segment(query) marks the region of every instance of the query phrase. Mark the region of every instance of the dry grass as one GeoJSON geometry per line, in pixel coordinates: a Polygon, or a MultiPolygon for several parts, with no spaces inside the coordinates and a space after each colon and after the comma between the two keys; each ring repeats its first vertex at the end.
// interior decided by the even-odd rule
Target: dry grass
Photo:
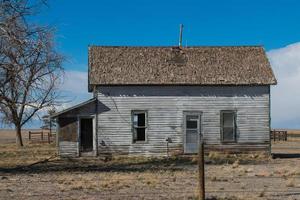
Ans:
{"type": "Polygon", "coordinates": [[[244,154],[233,154],[218,152],[210,152],[207,157],[206,160],[211,163],[214,164],[233,164],[232,167],[235,168],[239,167],[239,165],[253,163],[258,163],[265,162],[271,159],[270,158],[270,157],[264,153],[256,153],[250,154],[252,153],[244,154]]]}
{"type": "Polygon", "coordinates": [[[294,170],[289,172],[290,173],[285,174],[289,177],[298,176],[300,176],[300,168],[299,170],[298,168],[294,170]]]}
{"type": "Polygon", "coordinates": [[[95,174],[87,174],[83,176],[82,175],[78,176],[75,176],[75,177],[70,174],[66,173],[66,174],[59,176],[57,180],[60,189],[64,191],[71,190],[87,190],[98,191],[109,190],[114,187],[116,187],[120,188],[120,186],[125,187],[130,184],[124,177],[123,181],[113,179],[109,179],[101,180],[101,178],[97,178],[97,175],[95,178],[95,174]]]}
{"type": "Polygon", "coordinates": [[[176,177],[181,178],[187,174],[182,174],[179,172],[174,173],[170,173],[163,171],[158,171],[155,173],[151,172],[135,173],[118,173],[108,172],[104,174],[87,173],[83,174],[77,174],[65,173],[59,174],[56,178],[58,186],[61,191],[78,190],[83,190],[88,191],[86,190],[97,191],[103,191],[120,190],[133,187],[133,186],[137,189],[150,188],[154,188],[163,183],[166,185],[177,181],[176,177]],[[170,177],[170,179],[165,179],[166,176],[170,177]]]}
{"type": "Polygon", "coordinates": [[[237,160],[232,164],[232,168],[234,169],[239,167],[240,165],[239,166],[240,162],[241,161],[237,160]]]}
{"type": "MultiPolygon", "coordinates": [[[[210,200],[240,200],[241,198],[235,196],[223,197],[217,197],[213,196],[205,199],[210,200]]],[[[197,199],[199,198],[194,198],[197,199]]],[[[244,199],[243,197],[242,199],[244,199]]]]}
{"type": "MultiPolygon", "coordinates": [[[[186,157],[155,158],[137,157],[117,156],[108,161],[104,161],[101,157],[93,158],[59,159],[46,163],[35,165],[29,169],[15,171],[4,170],[0,177],[0,194],[7,200],[13,193],[15,199],[27,192],[26,188],[30,187],[34,192],[28,191],[40,195],[35,199],[41,199],[44,193],[39,191],[48,190],[48,194],[55,190],[56,198],[78,199],[81,194],[82,198],[91,199],[97,199],[100,195],[104,199],[115,199],[110,197],[110,195],[126,194],[135,195],[139,192],[142,193],[137,199],[151,199],[152,195],[157,199],[197,199],[198,172],[196,156],[186,157]],[[19,184],[22,181],[27,184],[19,184]],[[162,194],[167,196],[158,196],[162,194]]],[[[259,199],[272,199],[269,190],[277,190],[286,189],[286,194],[294,195],[288,190],[294,190],[299,187],[299,180],[300,170],[294,166],[299,166],[300,159],[275,159],[268,162],[261,162],[264,158],[268,161],[268,158],[259,154],[239,155],[234,155],[224,154],[217,152],[212,152],[204,158],[208,162],[205,167],[206,173],[206,185],[208,193],[207,199],[253,199],[253,196],[248,196],[249,193],[237,192],[233,198],[228,191],[237,190],[243,191],[251,190],[255,191],[254,198],[259,199]],[[278,178],[269,178],[269,176],[273,176],[278,178]],[[218,191],[215,193],[208,191],[218,191]],[[268,189],[264,188],[267,184],[268,189]]],[[[23,148],[17,148],[14,143],[5,145],[0,145],[0,168],[10,168],[26,164],[30,164],[49,157],[55,154],[55,146],[46,144],[28,144],[23,148]]],[[[124,199],[130,199],[131,196],[125,196],[124,199]]]]}
{"type": "Polygon", "coordinates": [[[282,177],[286,176],[286,174],[290,171],[288,169],[284,168],[277,168],[279,169],[275,169],[274,174],[281,176],[284,176],[282,177]]]}
{"type": "Polygon", "coordinates": [[[286,186],[287,187],[295,187],[295,180],[293,179],[289,179],[288,181],[287,179],[286,186]]]}
{"type": "Polygon", "coordinates": [[[220,159],[220,157],[223,155],[219,152],[217,152],[211,151],[210,153],[209,151],[208,158],[213,160],[220,159]]]}
{"type": "Polygon", "coordinates": [[[56,153],[56,149],[54,144],[31,144],[25,143],[24,147],[17,147],[16,144],[0,144],[0,168],[10,168],[17,167],[21,165],[25,166],[23,165],[31,164],[38,161],[43,160],[55,155],[56,153]]]}
{"type": "Polygon", "coordinates": [[[259,193],[258,197],[264,197],[266,192],[265,188],[264,190],[259,193]]]}
{"type": "Polygon", "coordinates": [[[288,130],[287,130],[289,135],[299,135],[300,137],[300,130],[296,130],[290,129],[288,130]]]}

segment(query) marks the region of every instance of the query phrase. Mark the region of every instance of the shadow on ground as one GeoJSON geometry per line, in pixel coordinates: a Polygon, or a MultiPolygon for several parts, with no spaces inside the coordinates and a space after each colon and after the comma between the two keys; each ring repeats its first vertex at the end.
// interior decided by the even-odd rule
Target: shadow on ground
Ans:
{"type": "MultiPolygon", "coordinates": [[[[190,157],[182,156],[175,156],[177,157],[161,158],[148,158],[142,157],[132,158],[128,157],[116,158],[108,161],[100,157],[94,158],[72,158],[74,159],[66,158],[60,158],[48,159],[35,163],[31,165],[23,166],[19,166],[12,168],[0,168],[0,172],[5,173],[32,173],[55,172],[115,172],[138,172],[151,171],[162,170],[177,171],[189,169],[197,169],[197,158],[194,156],[190,157]]],[[[229,157],[225,156],[211,158],[207,157],[205,159],[205,163],[211,165],[232,164],[238,160],[239,164],[256,164],[264,162],[264,163],[269,162],[265,159],[261,160],[233,156],[229,157]]]]}
{"type": "Polygon", "coordinates": [[[196,164],[193,160],[188,158],[164,159],[159,159],[135,160],[129,159],[129,163],[125,160],[113,160],[107,162],[103,160],[95,158],[87,158],[83,159],[79,158],[77,159],[55,159],[45,162],[37,163],[33,165],[29,166],[20,166],[13,168],[0,168],[0,172],[7,173],[36,173],[65,171],[72,172],[135,172],[139,172],[159,170],[182,170],[192,166],[196,164]]]}
{"type": "Polygon", "coordinates": [[[278,158],[282,159],[286,158],[290,159],[291,158],[300,158],[300,153],[273,153],[272,156],[273,159],[277,159],[278,158]]]}

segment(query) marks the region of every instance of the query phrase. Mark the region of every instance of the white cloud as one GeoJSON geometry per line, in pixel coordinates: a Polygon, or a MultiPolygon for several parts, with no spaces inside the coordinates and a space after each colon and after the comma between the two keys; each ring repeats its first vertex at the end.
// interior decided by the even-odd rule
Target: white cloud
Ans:
{"type": "Polygon", "coordinates": [[[276,128],[300,128],[300,68],[300,41],[299,43],[295,43],[282,48],[272,50],[267,53],[269,59],[274,72],[279,85],[271,87],[272,126],[276,128]]]}
{"type": "Polygon", "coordinates": [[[61,92],[61,96],[64,98],[61,100],[66,102],[61,105],[56,107],[57,110],[60,111],[75,105],[88,99],[91,98],[92,94],[88,92],[88,73],[86,72],[71,70],[66,70],[65,73],[64,80],[59,89],[61,92]]]}
{"type": "Polygon", "coordinates": [[[88,89],[88,76],[87,72],[68,70],[66,71],[65,72],[64,81],[61,87],[60,87],[62,91],[70,92],[74,94],[83,94],[87,93],[88,89]]]}

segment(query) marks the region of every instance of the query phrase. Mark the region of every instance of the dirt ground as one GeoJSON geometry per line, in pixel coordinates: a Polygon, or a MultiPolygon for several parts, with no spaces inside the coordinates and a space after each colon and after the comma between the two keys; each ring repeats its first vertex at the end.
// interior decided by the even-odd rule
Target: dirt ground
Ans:
{"type": "MultiPolygon", "coordinates": [[[[27,144],[23,149],[17,149],[14,144],[0,144],[0,199],[106,199],[197,199],[197,157],[148,158],[136,157],[114,157],[109,162],[101,158],[60,159],[56,157],[55,145],[27,144]]],[[[300,140],[293,139],[287,142],[276,142],[273,146],[274,151],[281,152],[286,151],[285,147],[292,147],[292,153],[286,152],[285,157],[274,159],[260,154],[242,155],[226,155],[213,152],[206,156],[205,174],[206,178],[206,193],[207,199],[281,199],[300,199],[300,151],[296,149],[300,146],[300,140]]]]}

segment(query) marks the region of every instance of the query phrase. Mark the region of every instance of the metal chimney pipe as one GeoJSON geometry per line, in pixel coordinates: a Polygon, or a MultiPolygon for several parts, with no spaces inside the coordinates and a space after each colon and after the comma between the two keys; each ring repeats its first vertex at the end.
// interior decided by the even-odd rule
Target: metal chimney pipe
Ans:
{"type": "Polygon", "coordinates": [[[183,28],[183,24],[180,24],[180,29],[179,42],[179,47],[182,47],[182,36],[183,28]]]}

